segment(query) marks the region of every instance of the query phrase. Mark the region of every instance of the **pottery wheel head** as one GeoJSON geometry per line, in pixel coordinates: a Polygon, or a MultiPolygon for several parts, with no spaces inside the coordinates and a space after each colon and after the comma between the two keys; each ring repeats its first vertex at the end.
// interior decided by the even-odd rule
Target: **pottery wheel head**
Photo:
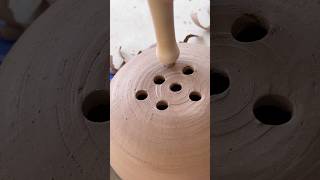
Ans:
{"type": "Polygon", "coordinates": [[[155,180],[159,179],[208,179],[210,174],[209,172],[210,164],[210,97],[209,88],[210,58],[209,48],[203,46],[191,44],[180,44],[179,46],[181,53],[179,58],[174,66],[169,68],[160,64],[156,57],[156,52],[155,48],[148,49],[133,59],[124,67],[117,74],[111,82],[111,128],[110,148],[111,165],[123,179],[151,179],[155,180]]]}

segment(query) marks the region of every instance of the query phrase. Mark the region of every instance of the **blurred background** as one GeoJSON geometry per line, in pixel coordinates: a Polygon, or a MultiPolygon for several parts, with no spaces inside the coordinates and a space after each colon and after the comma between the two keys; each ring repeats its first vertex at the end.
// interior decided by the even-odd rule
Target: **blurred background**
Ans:
{"type": "MultiPolygon", "coordinates": [[[[113,57],[115,67],[118,68],[122,63],[124,58],[128,60],[134,56],[140,51],[145,49],[155,44],[155,35],[147,1],[148,0],[110,0],[110,52],[113,57]],[[122,56],[119,53],[120,47],[122,56]]],[[[195,13],[202,26],[209,26],[210,22],[209,10],[210,6],[210,0],[175,0],[174,2],[176,39],[179,41],[183,41],[185,37],[191,34],[200,36],[197,38],[191,38],[189,42],[196,43],[203,43],[209,46],[210,44],[210,32],[196,25],[190,16],[195,13]]]]}

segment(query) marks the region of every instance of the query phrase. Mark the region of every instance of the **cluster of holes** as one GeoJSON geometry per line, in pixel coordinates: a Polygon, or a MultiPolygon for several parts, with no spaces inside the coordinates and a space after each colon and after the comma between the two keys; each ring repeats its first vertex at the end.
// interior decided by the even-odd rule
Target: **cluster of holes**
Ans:
{"type": "MultiPolygon", "coordinates": [[[[262,39],[268,34],[269,28],[264,18],[251,14],[243,14],[243,15],[236,19],[233,24],[231,28],[231,33],[234,38],[238,41],[243,42],[252,42],[257,41],[262,39]]],[[[214,70],[210,72],[210,95],[218,95],[223,93],[228,89],[230,85],[230,81],[228,75],[222,71],[218,71],[214,70]]]]}
{"type": "MultiPolygon", "coordinates": [[[[258,99],[254,105],[253,110],[256,119],[262,123],[268,125],[279,125],[284,124],[292,119],[293,112],[293,108],[291,102],[286,98],[282,96],[276,95],[267,95],[258,99]]],[[[219,95],[227,91],[230,85],[230,81],[228,75],[222,71],[214,69],[210,74],[210,92],[211,96],[219,95]]]]}
{"type": "Polygon", "coordinates": [[[88,120],[92,122],[108,122],[109,120],[109,111],[110,113],[109,104],[109,92],[106,90],[95,90],[87,95],[84,100],[82,104],[82,112],[84,116],[88,120]]]}
{"type": "MultiPolygon", "coordinates": [[[[277,95],[272,95],[268,94],[258,99],[255,103],[253,107],[253,113],[256,119],[262,123],[268,125],[279,125],[284,124],[291,120],[293,115],[293,106],[289,100],[286,97],[277,95]]],[[[269,29],[268,25],[264,19],[255,15],[249,14],[244,14],[235,20],[231,28],[231,33],[234,39],[240,42],[252,42],[260,40],[266,37],[268,33],[269,29]]],[[[227,73],[219,70],[214,70],[210,72],[210,95],[213,96],[219,95],[226,92],[230,87],[230,80],[227,73]]]]}
{"type": "MultiPolygon", "coordinates": [[[[147,91],[145,90],[138,90],[135,95],[137,100],[141,101],[147,99],[148,95],[147,91]]],[[[156,103],[156,107],[157,109],[162,111],[167,109],[169,106],[167,101],[161,100],[156,103]]],[[[197,101],[201,100],[201,94],[198,92],[194,91],[189,94],[190,101],[197,101]]],[[[153,80],[156,85],[160,85],[164,83],[166,81],[165,77],[161,75],[156,75],[153,80]]],[[[172,83],[169,87],[172,92],[178,92],[182,90],[182,85],[179,83],[172,83]]],[[[194,71],[193,67],[189,66],[185,66],[182,70],[182,73],[185,75],[191,75],[195,72],[194,71]]]]}

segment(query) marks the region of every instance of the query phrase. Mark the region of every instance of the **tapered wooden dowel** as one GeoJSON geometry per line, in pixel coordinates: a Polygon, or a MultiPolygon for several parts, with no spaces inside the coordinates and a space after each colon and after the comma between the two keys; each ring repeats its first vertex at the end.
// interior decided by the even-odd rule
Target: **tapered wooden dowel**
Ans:
{"type": "Polygon", "coordinates": [[[155,32],[156,33],[157,45],[156,51],[157,57],[162,64],[167,65],[171,65],[175,64],[176,60],[178,59],[180,52],[176,42],[174,24],[174,19],[173,0],[148,0],[151,13],[153,21],[155,32]]]}

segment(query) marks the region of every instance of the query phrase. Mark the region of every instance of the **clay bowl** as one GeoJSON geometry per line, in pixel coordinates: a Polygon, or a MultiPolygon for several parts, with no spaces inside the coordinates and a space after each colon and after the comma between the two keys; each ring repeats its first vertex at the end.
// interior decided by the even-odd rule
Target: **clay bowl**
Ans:
{"type": "Polygon", "coordinates": [[[110,95],[111,111],[110,118],[111,122],[110,131],[110,159],[111,165],[117,173],[122,179],[139,180],[143,179],[162,180],[166,179],[175,180],[179,180],[210,179],[210,122],[209,105],[210,101],[209,90],[209,48],[200,45],[190,44],[179,44],[181,54],[175,66],[169,68],[165,67],[158,62],[155,53],[155,48],[148,49],[133,59],[118,72],[111,83],[110,95]]]}
{"type": "Polygon", "coordinates": [[[69,1],[59,1],[49,8],[25,33],[15,45],[0,68],[0,146],[1,158],[0,179],[13,180],[25,179],[30,180],[50,179],[61,180],[86,180],[90,179],[105,180],[109,175],[109,127],[108,118],[102,122],[97,122],[102,120],[96,119],[93,112],[100,112],[98,107],[105,107],[108,111],[108,60],[109,56],[108,47],[108,22],[106,21],[108,9],[106,1],[102,0],[71,0],[69,1]]]}
{"type": "Polygon", "coordinates": [[[314,180],[320,178],[320,120],[320,97],[319,93],[320,75],[320,52],[319,47],[320,43],[319,34],[320,25],[319,7],[319,2],[315,0],[305,1],[298,1],[292,0],[286,1],[270,0],[266,1],[238,0],[214,0],[212,4],[212,15],[214,26],[213,40],[212,69],[211,78],[212,82],[211,103],[212,131],[212,173],[213,179],[226,180],[271,180],[314,180]]]}

